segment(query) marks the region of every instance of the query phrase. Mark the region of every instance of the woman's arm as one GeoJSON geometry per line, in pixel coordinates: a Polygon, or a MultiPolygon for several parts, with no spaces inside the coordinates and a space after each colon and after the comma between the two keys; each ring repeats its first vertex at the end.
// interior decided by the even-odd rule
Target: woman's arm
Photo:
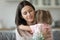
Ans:
{"type": "Polygon", "coordinates": [[[22,25],[17,26],[19,27],[19,29],[27,31],[30,31],[31,33],[31,28],[28,26],[22,25]]]}

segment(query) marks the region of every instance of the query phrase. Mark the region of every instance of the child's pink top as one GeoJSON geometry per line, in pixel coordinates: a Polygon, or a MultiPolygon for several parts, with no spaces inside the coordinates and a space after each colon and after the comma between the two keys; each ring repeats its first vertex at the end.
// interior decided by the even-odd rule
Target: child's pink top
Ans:
{"type": "Polygon", "coordinates": [[[35,30],[39,29],[43,31],[45,31],[46,28],[47,30],[50,29],[50,26],[46,24],[34,24],[36,25],[31,25],[30,27],[32,31],[33,34],[35,31],[35,30]]]}
{"type": "Polygon", "coordinates": [[[34,33],[36,29],[41,25],[39,24],[34,24],[36,25],[31,25],[30,27],[32,31],[32,33],[34,33]]]}
{"type": "MultiPolygon", "coordinates": [[[[53,37],[51,31],[51,26],[47,24],[37,24],[30,26],[30,27],[32,31],[33,34],[37,29],[43,30],[41,31],[46,32],[47,30],[51,33],[51,37],[46,39],[49,40],[53,40],[53,37]]],[[[47,35],[49,35],[48,33],[47,35]]]]}

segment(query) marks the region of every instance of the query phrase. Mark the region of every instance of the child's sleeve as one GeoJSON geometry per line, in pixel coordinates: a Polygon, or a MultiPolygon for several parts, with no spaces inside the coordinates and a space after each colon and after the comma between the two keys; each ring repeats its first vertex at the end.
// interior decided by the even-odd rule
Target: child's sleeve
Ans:
{"type": "Polygon", "coordinates": [[[30,26],[34,28],[34,31],[32,39],[35,40],[44,40],[44,38],[42,34],[41,29],[38,27],[42,26],[39,24],[34,25],[36,26],[30,26]]]}
{"type": "Polygon", "coordinates": [[[30,27],[33,33],[36,31],[37,31],[37,32],[41,30],[41,24],[34,24],[36,25],[31,25],[30,27]]]}
{"type": "Polygon", "coordinates": [[[31,25],[30,27],[32,31],[32,33],[34,33],[36,29],[36,23],[35,25],[31,25]]]}

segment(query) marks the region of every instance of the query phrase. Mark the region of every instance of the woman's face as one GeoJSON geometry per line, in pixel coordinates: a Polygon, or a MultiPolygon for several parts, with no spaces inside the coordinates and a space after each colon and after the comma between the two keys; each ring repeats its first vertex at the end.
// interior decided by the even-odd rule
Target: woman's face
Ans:
{"type": "Polygon", "coordinates": [[[28,22],[33,22],[34,21],[34,17],[35,11],[32,7],[28,6],[26,6],[22,8],[21,13],[23,18],[28,22]]]}

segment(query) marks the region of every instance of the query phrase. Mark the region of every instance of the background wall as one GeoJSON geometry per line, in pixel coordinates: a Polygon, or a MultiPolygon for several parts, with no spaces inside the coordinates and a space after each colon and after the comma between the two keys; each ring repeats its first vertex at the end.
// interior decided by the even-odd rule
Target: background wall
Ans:
{"type": "Polygon", "coordinates": [[[18,2],[12,2],[0,1],[0,22],[2,19],[4,26],[9,27],[10,27],[14,26],[15,28],[15,18],[16,10],[18,2]]]}
{"type": "MultiPolygon", "coordinates": [[[[16,9],[19,2],[7,2],[3,0],[1,0],[0,3],[0,22],[2,19],[4,27],[8,27],[8,28],[12,27],[16,27],[15,23],[15,19],[16,9]]],[[[60,20],[59,15],[60,17],[60,7],[59,9],[57,8],[54,9],[54,8],[48,10],[51,12],[51,13],[54,21],[59,20],[60,20]]]]}

